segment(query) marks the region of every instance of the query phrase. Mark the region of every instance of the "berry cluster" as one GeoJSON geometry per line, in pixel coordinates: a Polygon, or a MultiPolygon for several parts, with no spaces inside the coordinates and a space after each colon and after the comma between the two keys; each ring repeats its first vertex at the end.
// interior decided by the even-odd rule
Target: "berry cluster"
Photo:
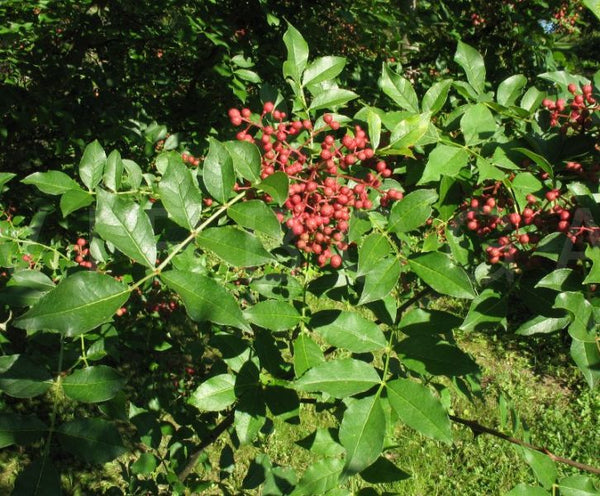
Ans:
{"type": "Polygon", "coordinates": [[[81,266],[85,268],[92,269],[94,265],[93,262],[85,258],[89,258],[89,249],[85,247],[87,244],[87,240],[83,238],[78,238],[76,242],[73,246],[73,249],[76,254],[75,258],[75,262],[81,266]]]}
{"type": "Polygon", "coordinates": [[[593,90],[592,86],[588,84],[583,85],[580,92],[576,84],[572,83],[568,85],[568,91],[574,96],[570,101],[560,98],[555,101],[547,98],[542,101],[542,105],[550,111],[550,125],[554,127],[561,126],[561,132],[565,133],[570,129],[577,131],[582,131],[590,128],[592,124],[592,113],[600,108],[592,94],[593,90]]]}
{"type": "Polygon", "coordinates": [[[180,307],[176,298],[164,290],[159,280],[155,279],[152,283],[152,288],[147,291],[138,293],[137,296],[139,296],[148,313],[157,313],[163,316],[169,316],[180,307]]]}
{"type": "Polygon", "coordinates": [[[472,14],[471,15],[471,21],[473,25],[473,26],[478,27],[476,26],[484,25],[486,22],[485,18],[484,18],[480,15],[478,13],[474,13],[472,14]]]}
{"type": "Polygon", "coordinates": [[[330,113],[323,116],[323,126],[316,130],[311,120],[286,120],[286,113],[276,109],[273,103],[266,101],[259,119],[251,120],[251,109],[231,109],[228,116],[234,126],[245,126],[236,135],[237,139],[257,143],[262,149],[261,178],[265,178],[277,172],[284,172],[289,178],[290,184],[288,197],[278,215],[279,220],[287,226],[296,238],[296,247],[306,253],[314,254],[320,267],[328,263],[335,269],[343,263],[340,254],[349,246],[344,240],[352,210],[373,209],[373,201],[377,195],[382,205],[403,198],[403,193],[395,189],[382,190],[382,179],[392,176],[392,171],[384,161],[376,161],[365,131],[358,125],[338,139],[333,132],[340,129],[340,124],[330,113]]]}
{"type": "Polygon", "coordinates": [[[574,225],[573,220],[576,207],[574,203],[557,189],[552,189],[546,192],[543,199],[531,194],[526,197],[527,205],[521,210],[501,186],[501,183],[496,183],[480,195],[463,204],[463,217],[467,229],[485,240],[488,245],[485,249],[489,263],[494,264],[501,262],[526,262],[542,238],[554,232],[563,232],[572,243],[587,241],[593,242],[600,229],[596,226],[574,225]]]}
{"type": "Polygon", "coordinates": [[[199,157],[195,157],[192,155],[188,153],[182,153],[181,157],[182,157],[183,162],[193,166],[198,167],[200,163],[200,159],[199,157]]]}
{"type": "Polygon", "coordinates": [[[556,29],[563,32],[572,33],[577,31],[576,23],[579,18],[579,14],[578,11],[582,11],[583,7],[578,0],[574,2],[563,2],[558,10],[552,16],[555,21],[556,29]]]}

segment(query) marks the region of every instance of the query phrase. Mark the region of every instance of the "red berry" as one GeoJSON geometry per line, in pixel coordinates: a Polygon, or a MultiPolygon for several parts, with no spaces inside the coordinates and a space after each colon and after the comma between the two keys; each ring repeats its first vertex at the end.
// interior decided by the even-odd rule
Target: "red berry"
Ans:
{"type": "Polygon", "coordinates": [[[82,247],[86,245],[87,243],[87,241],[83,238],[78,238],[76,242],[76,244],[80,247],[82,247]]]}
{"type": "Polygon", "coordinates": [[[333,268],[337,268],[341,266],[342,263],[342,259],[340,255],[334,255],[331,257],[330,264],[333,268]]]}
{"type": "Polygon", "coordinates": [[[516,213],[512,213],[509,215],[509,219],[512,224],[516,226],[517,226],[520,224],[521,220],[521,218],[520,214],[516,213]]]}
{"type": "Polygon", "coordinates": [[[472,220],[467,223],[467,228],[474,231],[478,229],[479,227],[479,222],[476,220],[472,220]]]}

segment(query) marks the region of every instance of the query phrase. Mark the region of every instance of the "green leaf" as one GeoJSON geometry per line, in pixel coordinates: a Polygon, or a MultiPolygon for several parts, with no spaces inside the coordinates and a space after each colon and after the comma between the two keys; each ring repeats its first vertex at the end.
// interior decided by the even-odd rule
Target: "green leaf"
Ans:
{"type": "Polygon", "coordinates": [[[478,170],[479,176],[478,181],[482,182],[490,180],[500,181],[504,180],[506,176],[505,172],[501,170],[497,167],[490,161],[480,156],[481,157],[477,157],[476,164],[478,170]]]}
{"type": "Polygon", "coordinates": [[[26,416],[13,413],[0,413],[0,449],[15,444],[21,446],[33,443],[39,440],[45,435],[48,428],[44,423],[35,416],[31,415],[26,416]]]}
{"type": "Polygon", "coordinates": [[[11,280],[6,285],[32,288],[45,293],[55,288],[54,282],[44,273],[33,269],[24,269],[13,272],[11,280]]]}
{"type": "MultiPolygon", "coordinates": [[[[452,82],[452,86],[457,92],[457,93],[467,100],[477,102],[479,99],[479,95],[472,86],[468,82],[460,80],[455,80],[452,82]]],[[[461,114],[465,111],[461,108],[459,108],[460,114],[461,114]]]]}
{"type": "Polygon", "coordinates": [[[427,387],[409,379],[399,378],[387,383],[386,388],[390,404],[402,422],[426,436],[436,440],[451,444],[452,440],[451,424],[448,416],[439,399],[435,397],[427,387]]]}
{"type": "Polygon", "coordinates": [[[545,490],[539,486],[532,486],[522,483],[513,488],[512,490],[505,494],[505,496],[552,496],[545,490]]]}
{"type": "Polygon", "coordinates": [[[143,179],[143,174],[141,169],[139,165],[133,161],[128,159],[124,159],[122,160],[124,168],[127,173],[125,177],[123,178],[122,183],[127,186],[132,190],[135,190],[139,188],[143,179]]]}
{"type": "Polygon", "coordinates": [[[82,190],[79,184],[66,174],[59,171],[49,171],[47,172],[36,172],[27,176],[21,182],[25,184],[31,184],[37,187],[41,192],[52,195],[60,195],[71,190],[82,190]]]}
{"type": "Polygon", "coordinates": [[[258,189],[263,191],[269,195],[278,204],[282,206],[288,198],[289,180],[288,176],[283,172],[276,172],[266,178],[258,185],[258,189]]]}
{"type": "Polygon", "coordinates": [[[252,83],[257,84],[261,83],[261,79],[259,75],[255,72],[247,69],[237,69],[232,73],[237,76],[241,79],[252,83]]]}
{"type": "Polygon", "coordinates": [[[486,71],[483,58],[477,50],[469,45],[461,41],[458,42],[457,50],[454,57],[454,61],[462,67],[465,72],[468,81],[478,94],[483,93],[485,85],[486,71]]]}
{"type": "Polygon", "coordinates": [[[95,222],[95,230],[104,240],[110,242],[123,253],[138,262],[152,269],[155,265],[157,252],[156,243],[151,223],[145,211],[136,203],[117,195],[98,189],[98,201],[95,222]]]}
{"type": "Polygon", "coordinates": [[[92,204],[94,200],[94,196],[90,193],[80,189],[66,191],[61,197],[60,202],[60,206],[63,217],[65,217],[75,211],[88,206],[92,204]]]}
{"type": "Polygon", "coordinates": [[[276,332],[295,328],[303,318],[294,307],[288,303],[282,301],[270,300],[260,302],[244,311],[244,317],[254,324],[276,332]]]}
{"type": "Polygon", "coordinates": [[[361,353],[375,351],[385,347],[387,342],[383,333],[379,327],[374,323],[368,320],[357,313],[353,312],[334,310],[326,310],[315,313],[311,318],[310,325],[316,333],[323,337],[328,343],[336,347],[347,349],[356,353],[361,353]]]}
{"type": "Polygon", "coordinates": [[[106,187],[116,193],[120,187],[124,169],[123,161],[120,154],[117,150],[113,150],[108,156],[104,170],[103,177],[103,182],[106,187]]]}
{"type": "Polygon", "coordinates": [[[234,387],[235,385],[235,376],[228,374],[220,374],[210,378],[201,384],[192,394],[188,402],[200,410],[205,411],[220,411],[226,409],[235,402],[236,398],[234,387]]]}
{"type": "Polygon", "coordinates": [[[94,272],[82,271],[69,276],[59,283],[57,287],[44,296],[27,312],[15,321],[14,325],[20,328],[31,330],[54,330],[62,333],[68,337],[74,337],[89,331],[97,327],[102,323],[110,321],[117,309],[123,306],[129,296],[129,291],[126,285],[107,275],[94,272]]]}
{"type": "Polygon", "coordinates": [[[251,200],[237,203],[228,208],[227,213],[238,225],[267,235],[276,239],[281,238],[282,232],[281,225],[272,209],[262,200],[251,200]]]}
{"type": "Polygon", "coordinates": [[[233,188],[235,184],[235,174],[233,164],[233,160],[227,149],[223,144],[216,140],[211,138],[209,141],[209,150],[204,162],[202,171],[204,184],[207,190],[212,197],[220,203],[224,204],[233,194],[233,188]]]}
{"type": "Polygon", "coordinates": [[[390,293],[397,284],[401,269],[399,261],[395,258],[390,258],[381,259],[376,268],[370,271],[366,274],[363,289],[358,304],[362,305],[382,299],[390,293]]]}
{"type": "Polygon", "coordinates": [[[197,245],[201,248],[210,250],[221,259],[234,266],[243,267],[259,266],[274,260],[271,254],[266,250],[258,239],[249,233],[232,226],[224,226],[205,229],[196,239],[197,245]]]}
{"type": "Polygon", "coordinates": [[[179,225],[191,231],[195,228],[201,218],[202,206],[202,195],[200,189],[196,180],[189,169],[184,165],[180,155],[175,152],[168,154],[168,162],[166,170],[159,183],[158,188],[162,202],[170,217],[179,225]]]}
{"type": "Polygon", "coordinates": [[[591,343],[595,342],[596,334],[594,329],[595,321],[593,317],[593,308],[590,302],[585,299],[584,295],[580,292],[562,292],[556,298],[554,307],[567,310],[573,315],[573,319],[569,329],[569,333],[571,337],[577,340],[591,343]]]}
{"type": "Polygon", "coordinates": [[[57,430],[59,439],[63,447],[68,451],[89,463],[103,464],[112,460],[127,452],[122,443],[121,437],[118,430],[114,424],[108,421],[97,418],[80,418],[61,424],[57,430]]]}
{"type": "Polygon", "coordinates": [[[403,200],[394,203],[390,213],[388,227],[390,231],[398,233],[407,232],[414,230],[423,225],[431,215],[432,211],[432,205],[437,200],[438,196],[436,191],[432,189],[420,189],[409,193],[403,200]]]}
{"type": "Polygon", "coordinates": [[[520,325],[514,334],[527,336],[535,334],[547,334],[561,330],[568,326],[571,321],[570,317],[548,317],[544,315],[539,315],[520,325]]]}
{"type": "Polygon", "coordinates": [[[4,391],[7,395],[17,398],[30,398],[41,395],[47,391],[52,384],[52,378],[49,372],[44,368],[23,355],[16,354],[0,356],[0,391],[4,391]]]}
{"type": "Polygon", "coordinates": [[[359,249],[358,256],[358,268],[357,275],[363,275],[373,270],[376,270],[381,260],[382,260],[392,254],[392,248],[386,236],[378,233],[373,233],[364,239],[359,249]]]}
{"type": "Polygon", "coordinates": [[[557,84],[562,87],[563,91],[567,89],[568,84],[573,83],[579,86],[579,85],[584,84],[589,82],[589,80],[583,76],[575,75],[563,70],[559,71],[552,71],[537,75],[539,78],[547,80],[557,84]]]}
{"type": "Polygon", "coordinates": [[[307,370],[317,366],[324,361],[324,355],[318,344],[305,334],[300,334],[295,340],[293,344],[293,352],[294,356],[293,360],[294,370],[296,378],[301,377],[307,370]]]}
{"type": "Polygon", "coordinates": [[[313,496],[323,494],[329,490],[338,486],[340,476],[344,466],[344,462],[337,458],[328,458],[316,462],[308,467],[297,486],[290,496],[313,496]]]}
{"type": "Polygon", "coordinates": [[[423,97],[422,102],[422,108],[423,112],[430,112],[434,115],[442,109],[447,99],[449,90],[453,80],[447,79],[434,83],[427,91],[423,97]]]}
{"type": "Polygon", "coordinates": [[[473,299],[467,316],[460,328],[464,331],[470,331],[492,329],[496,328],[495,324],[499,324],[506,329],[506,318],[508,307],[507,296],[500,293],[492,289],[487,288],[473,299]]]}
{"type": "Polygon", "coordinates": [[[460,121],[461,129],[463,133],[466,145],[470,146],[478,144],[488,140],[493,136],[497,128],[497,125],[493,115],[487,106],[483,104],[469,105],[460,121]]]}
{"type": "Polygon", "coordinates": [[[404,365],[422,375],[444,375],[450,377],[465,375],[478,372],[479,368],[475,362],[455,345],[442,340],[433,335],[415,334],[397,344],[395,349],[404,365]]]}
{"type": "Polygon", "coordinates": [[[427,163],[419,184],[422,184],[435,181],[439,181],[442,176],[456,177],[469,162],[469,154],[465,149],[453,146],[438,144],[429,155],[427,163]]]}
{"type": "Polygon", "coordinates": [[[158,465],[158,461],[156,457],[151,453],[145,452],[147,453],[141,453],[139,457],[130,467],[131,471],[135,474],[146,475],[151,474],[155,470],[158,465]]]}
{"type": "Polygon", "coordinates": [[[261,155],[259,150],[255,144],[244,141],[228,141],[223,143],[231,157],[234,170],[237,174],[251,183],[255,184],[260,181],[261,167],[261,155]]]}
{"type": "Polygon", "coordinates": [[[520,147],[511,149],[511,151],[519,152],[526,156],[532,160],[545,172],[552,178],[554,178],[554,171],[552,166],[548,160],[544,157],[528,149],[520,147]]]}
{"type": "Polygon", "coordinates": [[[462,319],[450,313],[436,310],[428,310],[416,308],[404,314],[398,326],[401,331],[408,335],[433,334],[441,334],[449,332],[460,326],[462,319]]]}
{"type": "Polygon", "coordinates": [[[5,185],[15,177],[18,175],[14,173],[0,172],[0,193],[2,193],[2,191],[5,185]]]}
{"type": "Polygon", "coordinates": [[[239,400],[236,406],[234,417],[234,425],[237,436],[241,444],[247,444],[253,442],[258,435],[266,420],[266,407],[262,388],[260,384],[259,370],[253,362],[251,361],[245,363],[236,377],[235,392],[239,400]]]}
{"type": "Polygon", "coordinates": [[[367,114],[368,134],[370,138],[371,144],[372,149],[375,150],[379,147],[382,125],[381,117],[375,112],[371,109],[367,107],[367,114]]]}
{"type": "Polygon", "coordinates": [[[296,388],[302,391],[315,392],[324,392],[336,398],[342,398],[363,392],[380,383],[381,379],[375,369],[370,365],[360,360],[348,358],[323,362],[307,371],[300,378],[296,380],[296,388]]]}
{"type": "Polygon", "coordinates": [[[424,113],[422,114],[412,115],[400,121],[393,129],[390,138],[390,143],[389,147],[395,150],[399,150],[402,154],[406,150],[412,147],[419,142],[428,131],[430,124],[430,113],[424,113]]]}
{"type": "Polygon", "coordinates": [[[102,178],[107,159],[105,151],[97,140],[87,145],[85,149],[79,165],[79,176],[86,187],[91,191],[96,187],[102,178]]]}
{"type": "Polygon", "coordinates": [[[332,89],[325,90],[317,94],[312,101],[309,108],[310,110],[331,109],[337,108],[358,97],[358,95],[352,91],[338,88],[330,88],[332,89]]]}
{"type": "Polygon", "coordinates": [[[310,451],[314,454],[326,457],[336,457],[345,453],[345,450],[336,439],[337,437],[336,433],[333,428],[318,428],[310,435],[296,442],[298,445],[310,451]]]}
{"type": "Polygon", "coordinates": [[[19,474],[15,482],[13,490],[11,494],[15,496],[23,495],[32,496],[60,496],[62,493],[60,476],[56,469],[48,457],[43,457],[34,460],[19,474]]]}
{"type": "Polygon", "coordinates": [[[439,293],[460,298],[473,299],[475,294],[468,275],[460,266],[456,265],[450,256],[444,253],[438,252],[429,252],[431,253],[418,254],[410,257],[408,261],[411,268],[423,281],[439,293]]]}
{"type": "Polygon", "coordinates": [[[284,78],[290,78],[295,82],[300,84],[302,74],[306,67],[308,61],[309,49],[308,45],[298,30],[288,23],[288,27],[283,36],[283,40],[287,50],[287,59],[283,64],[283,74],[284,78]]]}
{"type": "Polygon", "coordinates": [[[340,442],[346,450],[346,460],[344,473],[350,475],[360,472],[376,461],[382,451],[386,429],[386,419],[378,394],[360,399],[352,399],[344,413],[340,426],[339,433],[340,442]]]}
{"type": "Polygon", "coordinates": [[[533,86],[528,89],[523,96],[520,103],[520,107],[530,113],[536,112],[539,107],[545,96],[545,93],[539,90],[533,86]]]}
{"type": "Polygon", "coordinates": [[[361,478],[367,482],[374,484],[390,483],[408,479],[410,475],[399,468],[384,456],[381,456],[370,466],[360,472],[361,478]]]}
{"type": "Polygon", "coordinates": [[[387,64],[383,64],[381,77],[378,82],[379,88],[401,108],[414,113],[419,113],[418,99],[412,84],[408,80],[394,72],[387,64]]]}
{"type": "Polygon", "coordinates": [[[582,284],[600,283],[600,247],[596,246],[587,246],[585,252],[586,257],[592,261],[592,266],[582,284]]]}
{"type": "Polygon", "coordinates": [[[253,280],[250,285],[251,290],[258,292],[262,297],[285,300],[291,300],[302,297],[303,291],[303,287],[295,277],[277,273],[269,273],[261,277],[253,280]]]}
{"type": "Polygon", "coordinates": [[[600,21],[600,0],[583,0],[583,5],[585,5],[600,21]]]}
{"type": "Polygon", "coordinates": [[[112,399],[122,388],[126,384],[126,379],[119,374],[115,369],[105,365],[99,365],[77,370],[63,380],[62,383],[63,390],[66,396],[74,400],[86,403],[96,403],[106,401],[112,399]]]}
{"type": "Polygon", "coordinates": [[[594,481],[591,477],[583,475],[577,475],[575,476],[566,477],[558,481],[558,486],[561,496],[597,496],[600,492],[595,486],[594,481]]]}
{"type": "Polygon", "coordinates": [[[193,320],[199,322],[208,321],[224,325],[230,325],[245,330],[250,330],[234,297],[212,279],[201,274],[176,270],[161,273],[161,278],[171,289],[179,294],[183,301],[188,313],[193,320]]]}
{"type": "Polygon", "coordinates": [[[558,474],[555,462],[551,458],[544,454],[536,451],[521,447],[519,449],[525,461],[529,464],[538,480],[545,489],[551,489],[556,479],[558,474]]]}
{"type": "Polygon", "coordinates": [[[575,339],[573,339],[571,344],[570,351],[571,356],[578,367],[581,371],[586,381],[590,387],[590,389],[594,389],[600,382],[600,353],[596,343],[585,342],[575,339]]]}
{"type": "Polygon", "coordinates": [[[302,85],[306,86],[318,84],[325,81],[333,79],[339,75],[343,70],[347,61],[344,57],[332,56],[324,56],[316,59],[310,63],[304,72],[302,79],[302,85]]]}
{"type": "Polygon", "coordinates": [[[521,94],[523,89],[527,83],[527,78],[521,74],[517,74],[509,77],[499,84],[496,97],[497,102],[501,105],[506,106],[514,105],[517,99],[521,94]]]}

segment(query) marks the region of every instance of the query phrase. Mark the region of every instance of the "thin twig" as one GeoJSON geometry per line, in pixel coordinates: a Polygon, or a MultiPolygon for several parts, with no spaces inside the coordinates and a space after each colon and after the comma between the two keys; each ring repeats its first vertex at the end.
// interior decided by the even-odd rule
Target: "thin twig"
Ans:
{"type": "Polygon", "coordinates": [[[188,462],[178,476],[179,480],[182,482],[186,479],[196,466],[199,458],[204,450],[213,443],[233,424],[234,418],[234,411],[231,411],[208,435],[204,437],[197,447],[197,449],[190,457],[188,462]]]}
{"type": "Polygon", "coordinates": [[[415,295],[398,307],[396,314],[395,322],[393,323],[397,324],[400,322],[403,313],[411,306],[429,293],[431,292],[431,288],[427,287],[415,295]]]}
{"type": "Polygon", "coordinates": [[[464,419],[450,414],[449,417],[452,421],[469,427],[473,432],[475,434],[485,433],[507,441],[511,443],[545,454],[551,459],[556,462],[562,463],[576,468],[581,470],[600,475],[600,469],[592,466],[580,463],[570,459],[555,455],[546,448],[533,445],[527,442],[513,437],[494,429],[482,425],[475,421],[464,419]]]}

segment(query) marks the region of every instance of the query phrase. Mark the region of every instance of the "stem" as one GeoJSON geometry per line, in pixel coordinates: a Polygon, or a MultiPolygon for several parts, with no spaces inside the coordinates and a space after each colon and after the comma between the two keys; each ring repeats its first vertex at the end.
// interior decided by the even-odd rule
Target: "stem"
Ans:
{"type": "Polygon", "coordinates": [[[81,358],[87,368],[89,365],[87,361],[87,356],[85,348],[85,344],[83,334],[80,335],[81,349],[81,358]]]}
{"type": "Polygon", "coordinates": [[[427,287],[412,297],[404,303],[399,307],[398,307],[394,324],[398,324],[401,318],[403,313],[411,306],[432,291],[429,287],[427,287]]]}
{"type": "Polygon", "coordinates": [[[202,440],[199,444],[197,450],[191,455],[189,460],[178,476],[179,481],[183,482],[188,477],[195,467],[202,452],[206,448],[216,441],[233,423],[234,419],[234,411],[231,411],[220,423],[216,425],[214,429],[206,436],[202,440]]]}
{"type": "Polygon", "coordinates": [[[53,408],[50,417],[50,426],[47,437],[42,456],[42,468],[38,479],[36,482],[36,494],[41,482],[41,478],[44,473],[45,465],[49,457],[51,444],[56,423],[58,405],[57,396],[60,390],[62,381],[62,373],[64,350],[64,336],[61,335],[60,340],[60,348],[58,360],[58,366],[57,375],[54,384],[54,389],[53,408]]]}
{"type": "Polygon", "coordinates": [[[464,419],[450,414],[449,417],[452,421],[466,426],[470,428],[474,434],[478,434],[485,433],[507,441],[513,444],[521,446],[547,455],[551,460],[571,466],[581,470],[600,475],[600,468],[595,467],[577,462],[573,460],[556,455],[552,453],[546,448],[537,446],[513,437],[494,429],[482,425],[475,421],[464,419]]]}
{"type": "Polygon", "coordinates": [[[48,437],[44,449],[43,456],[45,460],[49,454],[50,446],[56,422],[58,404],[56,397],[60,388],[62,381],[62,375],[61,375],[63,366],[64,346],[64,338],[61,334],[60,341],[60,347],[58,361],[58,367],[57,374],[56,378],[54,382],[54,388],[56,392],[53,403],[53,409],[50,418],[51,424],[49,430],[48,437]]]}
{"type": "Polygon", "coordinates": [[[69,262],[73,262],[72,260],[55,248],[41,243],[29,240],[17,238],[0,233],[0,237],[11,241],[25,245],[30,245],[39,246],[47,250],[51,251],[64,259],[69,262]]]}
{"type": "Polygon", "coordinates": [[[144,282],[158,275],[171,261],[179,253],[192,241],[211,223],[225,212],[229,207],[243,198],[247,194],[243,191],[223,205],[204,221],[193,230],[190,233],[184,240],[174,247],[173,251],[169,254],[161,264],[149,274],[137,281],[137,282],[128,288],[130,292],[141,286],[144,282]]]}

